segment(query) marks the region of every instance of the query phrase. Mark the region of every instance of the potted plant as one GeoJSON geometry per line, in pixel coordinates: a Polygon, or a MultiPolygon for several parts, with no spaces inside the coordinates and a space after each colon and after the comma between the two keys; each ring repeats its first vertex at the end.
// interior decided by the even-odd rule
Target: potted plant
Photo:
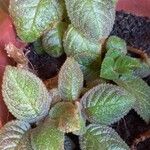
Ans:
{"type": "MultiPolygon", "coordinates": [[[[119,37],[114,35],[110,35],[114,25],[115,19],[117,0],[98,1],[71,1],[67,0],[63,1],[29,1],[10,0],[9,9],[9,13],[12,19],[15,29],[11,24],[11,29],[13,36],[9,42],[2,42],[7,55],[15,61],[16,66],[7,65],[7,59],[4,64],[6,65],[2,81],[2,90],[3,99],[9,110],[15,118],[14,120],[9,122],[0,129],[0,148],[5,149],[10,147],[15,150],[20,149],[32,150],[53,149],[81,149],[85,150],[108,149],[134,149],[144,139],[139,138],[130,144],[122,136],[117,133],[116,123],[126,116],[132,109],[145,124],[149,124],[150,116],[150,102],[149,98],[150,94],[150,87],[143,79],[150,74],[150,64],[148,54],[139,49],[127,45],[126,41],[119,37]],[[34,68],[34,66],[30,60],[30,54],[25,53],[30,47],[32,55],[33,51],[37,56],[46,58],[48,54],[50,60],[58,60],[63,59],[61,67],[56,77],[45,81],[45,78],[39,79],[39,74],[34,68]],[[78,137],[78,140],[73,140],[73,138],[78,137]]],[[[149,130],[140,137],[149,138],[149,130]]]]}

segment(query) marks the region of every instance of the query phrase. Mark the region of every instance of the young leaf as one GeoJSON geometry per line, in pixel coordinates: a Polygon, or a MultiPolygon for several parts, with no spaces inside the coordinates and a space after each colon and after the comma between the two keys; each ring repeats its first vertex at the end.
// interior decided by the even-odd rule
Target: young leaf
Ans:
{"type": "Polygon", "coordinates": [[[111,0],[98,0],[94,1],[82,0],[75,0],[71,1],[69,0],[65,0],[67,9],[71,22],[75,28],[76,28],[86,37],[92,41],[97,42],[104,38],[107,38],[111,31],[112,30],[115,18],[115,3],[111,0]]]}
{"type": "Polygon", "coordinates": [[[24,41],[28,42],[32,42],[39,38],[46,29],[52,26],[57,22],[59,22],[62,18],[63,12],[63,8],[60,1],[56,0],[32,0],[10,0],[10,4],[9,11],[12,18],[14,22],[17,32],[18,36],[24,41]]]}
{"type": "Polygon", "coordinates": [[[136,69],[141,67],[140,61],[138,59],[127,56],[121,53],[120,51],[116,50],[109,50],[106,55],[102,63],[100,77],[111,80],[119,79],[122,76],[131,76],[133,75],[133,71],[136,69]]]}
{"type": "Polygon", "coordinates": [[[56,120],[57,122],[57,128],[61,131],[65,133],[71,132],[78,131],[82,128],[82,120],[80,112],[80,108],[79,110],[78,105],[75,105],[70,102],[60,102],[58,103],[50,110],[49,115],[50,119],[56,120]]]}
{"type": "Polygon", "coordinates": [[[56,128],[55,121],[48,119],[44,122],[44,123],[40,125],[36,128],[32,130],[31,131],[30,136],[31,134],[31,144],[33,148],[33,149],[38,150],[63,150],[64,148],[64,133],[63,133],[56,128]]]}
{"type": "Polygon", "coordinates": [[[135,102],[135,98],[128,92],[122,88],[114,85],[108,84],[101,84],[93,88],[89,91],[82,97],[81,102],[83,106],[83,112],[85,116],[90,122],[95,123],[103,124],[107,125],[113,123],[117,121],[126,115],[133,106],[135,102]]]}
{"type": "Polygon", "coordinates": [[[102,126],[94,124],[88,125],[86,133],[82,136],[81,135],[80,140],[81,150],[129,150],[129,147],[127,145],[119,136],[113,129],[106,126],[102,126]]]}
{"type": "Polygon", "coordinates": [[[125,41],[125,40],[122,39],[116,36],[110,36],[107,41],[106,46],[107,51],[108,51],[112,50],[110,51],[117,50],[124,54],[127,54],[127,45],[125,41]]]}
{"type": "Polygon", "coordinates": [[[120,86],[121,86],[131,93],[136,99],[136,101],[134,107],[134,108],[141,117],[148,123],[150,120],[150,87],[147,85],[148,84],[141,79],[139,78],[134,78],[129,80],[125,80],[127,79],[118,80],[114,81],[120,86]]]}
{"type": "Polygon", "coordinates": [[[4,150],[8,149],[15,150],[16,147],[19,142],[24,134],[26,133],[26,131],[30,129],[30,127],[29,123],[21,121],[15,120],[17,121],[12,121],[7,123],[4,127],[1,128],[0,133],[0,150],[4,150]]]}
{"type": "Polygon", "coordinates": [[[64,100],[68,100],[70,101],[78,99],[80,92],[83,86],[83,75],[79,65],[74,59],[75,58],[69,57],[68,57],[61,69],[59,75],[58,84],[58,88],[60,92],[61,96],[64,100]]]}
{"type": "Polygon", "coordinates": [[[45,52],[47,52],[50,56],[54,57],[58,57],[62,55],[63,51],[63,37],[64,33],[67,28],[67,24],[65,22],[61,22],[57,24],[56,27],[55,27],[47,32],[47,33],[44,34],[42,38],[42,41],[45,52]]]}
{"type": "Polygon", "coordinates": [[[26,70],[14,67],[8,66],[7,65],[4,75],[3,80],[2,91],[4,99],[5,102],[11,113],[17,118],[31,123],[39,120],[46,116],[50,107],[51,99],[45,86],[39,78],[37,77],[32,73],[26,70]]]}

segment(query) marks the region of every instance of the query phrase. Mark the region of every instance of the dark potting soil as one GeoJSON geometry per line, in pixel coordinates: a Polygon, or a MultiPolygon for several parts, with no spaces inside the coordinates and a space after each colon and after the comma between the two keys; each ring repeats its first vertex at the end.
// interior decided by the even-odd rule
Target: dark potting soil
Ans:
{"type": "MultiPolygon", "coordinates": [[[[128,45],[128,46],[132,46],[132,47],[144,50],[148,53],[150,53],[150,19],[145,17],[139,17],[129,14],[128,14],[121,11],[117,12],[115,24],[112,33],[111,31],[111,35],[116,35],[120,37],[126,41],[128,45]]],[[[150,130],[150,124],[148,125],[140,118],[134,110],[131,110],[125,117],[116,123],[112,125],[112,126],[129,146],[131,146],[133,142],[138,136],[146,131],[150,130]]],[[[30,44],[28,48],[33,50],[28,54],[28,56],[29,60],[33,66],[33,67],[37,72],[39,77],[43,79],[48,79],[54,76],[58,73],[61,66],[64,63],[66,56],[64,55],[59,58],[53,58],[46,54],[42,55],[39,55],[35,52],[32,44],[30,44]]],[[[150,150],[150,139],[148,139],[143,142],[139,143],[137,147],[137,150],[150,150]]],[[[74,141],[76,146],[76,150],[78,150],[79,146],[78,137],[71,134],[69,134],[70,138],[74,141]]],[[[148,77],[144,79],[150,86],[150,77],[148,77]]]]}

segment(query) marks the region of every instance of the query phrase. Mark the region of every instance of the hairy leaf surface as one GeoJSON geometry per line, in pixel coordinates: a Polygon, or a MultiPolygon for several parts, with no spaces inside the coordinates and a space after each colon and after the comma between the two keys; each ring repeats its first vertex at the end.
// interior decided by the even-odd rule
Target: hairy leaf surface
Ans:
{"type": "Polygon", "coordinates": [[[141,66],[140,61],[138,59],[130,57],[131,56],[127,56],[123,54],[121,54],[123,53],[117,50],[109,50],[106,55],[102,63],[100,76],[103,78],[111,80],[118,79],[122,76],[132,76],[135,69],[140,68],[141,66]]]}
{"type": "Polygon", "coordinates": [[[100,64],[101,57],[100,59],[101,51],[101,44],[99,43],[94,43],[85,38],[80,31],[79,31],[71,25],[70,25],[67,30],[64,38],[64,49],[67,56],[71,56],[75,58],[75,59],[80,65],[85,77],[85,79],[88,79],[92,77],[93,76],[98,76],[99,72],[100,64]]]}
{"type": "Polygon", "coordinates": [[[65,133],[77,131],[79,131],[82,127],[81,117],[80,110],[77,105],[75,105],[70,102],[60,102],[58,103],[50,110],[49,115],[50,119],[53,119],[57,121],[57,126],[59,130],[65,133]]]}
{"type": "Polygon", "coordinates": [[[122,53],[127,54],[127,45],[125,41],[125,40],[122,39],[116,36],[110,36],[107,41],[106,46],[107,51],[112,50],[117,50],[121,52],[122,53]]]}
{"type": "Polygon", "coordinates": [[[133,95],[136,99],[136,101],[134,106],[135,112],[136,110],[138,114],[148,123],[150,120],[150,88],[147,84],[146,82],[139,78],[128,79],[127,81],[126,79],[118,80],[115,81],[118,85],[123,87],[133,95]]]}
{"type": "Polygon", "coordinates": [[[75,0],[71,1],[69,0],[65,0],[67,9],[71,22],[75,28],[77,28],[84,36],[92,41],[97,42],[104,38],[107,38],[111,31],[112,30],[115,18],[115,4],[113,0],[89,0],[75,0]]]}
{"type": "Polygon", "coordinates": [[[43,33],[46,29],[54,25],[56,22],[61,21],[63,13],[63,5],[61,5],[62,1],[56,0],[10,0],[10,5],[9,10],[10,14],[13,19],[18,35],[22,40],[28,42],[32,42],[39,38],[43,33]]]}
{"type": "Polygon", "coordinates": [[[46,116],[50,107],[51,99],[45,86],[42,82],[37,76],[32,73],[26,70],[14,67],[8,66],[7,66],[4,74],[3,81],[2,89],[4,100],[11,113],[17,118],[31,123],[39,120],[46,116]]]}
{"type": "Polygon", "coordinates": [[[17,121],[12,121],[7,123],[4,127],[1,128],[0,133],[0,150],[17,150],[15,149],[22,137],[30,128],[30,127],[29,123],[21,121],[15,120],[17,121]]]}
{"type": "Polygon", "coordinates": [[[74,58],[70,57],[69,56],[63,65],[60,71],[59,75],[58,84],[58,88],[60,92],[61,96],[63,99],[64,100],[71,100],[69,101],[76,100],[79,96],[80,92],[83,86],[83,74],[78,63],[76,62],[74,58]]]}
{"type": "Polygon", "coordinates": [[[105,124],[107,125],[113,123],[117,121],[126,115],[133,106],[135,102],[135,98],[128,92],[122,88],[114,85],[108,84],[101,84],[93,88],[89,91],[82,97],[81,102],[83,106],[83,112],[87,120],[88,120],[93,123],[105,124]]]}
{"type": "Polygon", "coordinates": [[[113,129],[106,126],[102,126],[94,124],[88,125],[86,133],[82,136],[81,135],[80,140],[81,150],[129,150],[129,147],[127,145],[119,136],[113,129]]]}
{"type": "Polygon", "coordinates": [[[31,144],[34,150],[63,150],[64,148],[64,133],[63,133],[56,128],[56,125],[54,120],[47,119],[44,123],[38,126],[37,128],[33,129],[32,130],[30,134],[31,136],[31,144]]]}

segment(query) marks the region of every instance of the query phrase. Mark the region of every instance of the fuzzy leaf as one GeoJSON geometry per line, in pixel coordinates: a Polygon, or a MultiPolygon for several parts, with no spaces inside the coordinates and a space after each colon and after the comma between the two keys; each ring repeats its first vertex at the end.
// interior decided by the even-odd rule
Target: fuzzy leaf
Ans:
{"type": "Polygon", "coordinates": [[[131,76],[133,75],[133,71],[136,69],[141,67],[140,61],[138,59],[127,56],[121,53],[117,50],[109,50],[106,55],[102,63],[100,76],[103,78],[111,80],[118,79],[122,76],[131,76]]]}
{"type": "Polygon", "coordinates": [[[113,129],[106,126],[102,126],[94,124],[88,125],[86,133],[82,136],[81,135],[80,140],[81,150],[129,150],[129,147],[127,145],[119,136],[113,129]]]}
{"type": "Polygon", "coordinates": [[[61,69],[59,75],[58,84],[58,88],[60,92],[61,96],[64,100],[70,100],[70,101],[78,99],[80,92],[83,86],[83,75],[79,65],[74,59],[75,58],[69,57],[68,57],[61,69]]]}
{"type": "Polygon", "coordinates": [[[62,101],[59,91],[57,88],[52,88],[54,89],[49,90],[49,93],[52,99],[51,106],[55,105],[57,103],[62,101]]]}
{"type": "Polygon", "coordinates": [[[15,149],[17,145],[21,139],[22,137],[26,132],[26,131],[30,129],[30,127],[29,123],[21,121],[15,120],[17,121],[12,121],[7,123],[4,127],[1,128],[0,133],[0,150],[17,150],[15,149]]]}
{"type": "Polygon", "coordinates": [[[67,24],[65,22],[61,22],[57,24],[56,27],[53,28],[43,35],[42,41],[44,49],[50,56],[54,57],[58,57],[62,55],[63,51],[63,37],[64,33],[67,28],[67,24]]]}
{"type": "Polygon", "coordinates": [[[28,42],[32,42],[39,38],[43,33],[46,29],[54,25],[54,24],[62,19],[63,11],[63,9],[60,1],[58,0],[15,0],[10,0],[10,5],[9,10],[10,14],[13,19],[17,32],[17,33],[22,40],[28,42]]]}
{"type": "Polygon", "coordinates": [[[107,41],[106,46],[107,51],[112,50],[117,50],[121,52],[122,53],[127,54],[127,45],[125,41],[125,40],[122,39],[116,36],[110,36],[107,41]]]}
{"type": "Polygon", "coordinates": [[[63,133],[56,128],[55,121],[48,119],[44,122],[44,123],[40,125],[36,128],[32,130],[30,134],[31,136],[31,144],[33,148],[33,149],[38,150],[63,150],[64,148],[64,133],[63,133]]]}
{"type": "Polygon", "coordinates": [[[80,110],[77,105],[75,105],[70,102],[60,102],[58,103],[50,110],[49,115],[50,119],[56,120],[57,122],[57,128],[61,131],[65,133],[77,131],[81,129],[82,127],[80,114],[80,110]]]}
{"type": "Polygon", "coordinates": [[[114,85],[108,84],[101,84],[93,88],[89,91],[82,97],[81,102],[83,106],[83,112],[87,120],[88,120],[93,123],[105,124],[107,125],[113,123],[117,121],[126,115],[133,106],[135,101],[135,98],[130,94],[122,88],[114,85]]]}
{"type": "Polygon", "coordinates": [[[33,44],[35,50],[38,55],[40,55],[45,54],[45,53],[42,43],[42,39],[40,38],[36,40],[33,44]]]}
{"type": "Polygon", "coordinates": [[[4,100],[11,113],[17,118],[31,123],[39,120],[46,116],[50,107],[51,99],[45,86],[39,78],[37,77],[32,73],[26,70],[17,68],[15,67],[7,66],[4,74],[3,81],[2,89],[4,100]]]}
{"type": "Polygon", "coordinates": [[[15,150],[33,150],[31,145],[30,136],[30,130],[26,132],[22,137],[16,147],[15,150]]]}
{"type": "Polygon", "coordinates": [[[132,79],[128,80],[130,79],[125,80],[127,79],[117,80],[115,81],[118,85],[123,87],[128,91],[136,98],[136,102],[135,103],[134,108],[139,115],[148,123],[150,120],[150,87],[147,85],[148,84],[141,79],[139,78],[132,78],[134,79],[132,79]]]}
{"type": "Polygon", "coordinates": [[[67,56],[71,56],[75,58],[75,59],[80,65],[86,79],[87,79],[93,76],[93,73],[94,75],[96,71],[99,72],[100,64],[99,66],[100,62],[101,48],[101,44],[99,43],[93,43],[91,42],[82,35],[82,33],[81,33],[71,25],[70,25],[67,30],[64,39],[64,49],[67,56]]]}
{"type": "Polygon", "coordinates": [[[76,28],[86,37],[92,41],[97,42],[104,38],[107,38],[111,31],[112,30],[115,18],[115,3],[111,0],[96,0],[92,1],[86,0],[75,0],[71,1],[69,0],[65,0],[67,9],[71,22],[75,28],[76,28]]]}

